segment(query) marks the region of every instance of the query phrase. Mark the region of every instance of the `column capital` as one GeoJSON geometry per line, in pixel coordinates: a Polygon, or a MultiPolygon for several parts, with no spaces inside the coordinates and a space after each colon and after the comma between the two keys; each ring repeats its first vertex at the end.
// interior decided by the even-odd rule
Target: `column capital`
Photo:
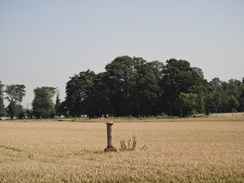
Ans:
{"type": "Polygon", "coordinates": [[[109,125],[113,125],[115,123],[111,122],[108,122],[105,124],[109,125]]]}

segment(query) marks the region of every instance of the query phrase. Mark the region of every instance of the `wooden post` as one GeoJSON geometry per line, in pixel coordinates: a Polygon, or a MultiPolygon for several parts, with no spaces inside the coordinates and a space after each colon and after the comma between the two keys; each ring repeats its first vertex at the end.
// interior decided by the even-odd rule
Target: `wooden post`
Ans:
{"type": "Polygon", "coordinates": [[[107,148],[104,149],[105,152],[116,152],[117,150],[113,145],[112,129],[113,122],[108,122],[107,124],[106,122],[107,128],[107,148]]]}

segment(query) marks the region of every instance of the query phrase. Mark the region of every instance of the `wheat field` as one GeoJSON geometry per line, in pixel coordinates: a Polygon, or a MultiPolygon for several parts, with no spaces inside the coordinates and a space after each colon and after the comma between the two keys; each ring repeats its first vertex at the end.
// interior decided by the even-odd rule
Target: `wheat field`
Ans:
{"type": "Polygon", "coordinates": [[[125,143],[135,135],[137,142],[137,146],[135,151],[122,151],[107,153],[103,151],[107,144],[106,140],[106,123],[109,120],[85,120],[65,121],[42,121],[38,120],[14,121],[4,120],[0,121],[0,183],[8,182],[35,183],[46,182],[50,183],[55,182],[65,183],[72,182],[96,183],[103,182],[119,182],[123,183],[130,182],[244,182],[244,118],[240,117],[238,118],[208,118],[176,119],[129,120],[114,119],[113,131],[114,145],[118,150],[120,147],[120,140],[125,140],[125,143]]]}

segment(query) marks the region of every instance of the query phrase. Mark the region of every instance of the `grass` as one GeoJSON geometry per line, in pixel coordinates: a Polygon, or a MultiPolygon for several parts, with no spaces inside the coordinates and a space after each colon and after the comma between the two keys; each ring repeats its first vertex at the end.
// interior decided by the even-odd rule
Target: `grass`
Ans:
{"type": "Polygon", "coordinates": [[[106,129],[106,120],[88,120],[80,122],[60,122],[46,121],[44,122],[35,120],[31,121],[13,121],[13,122],[2,120],[0,123],[0,182],[70,182],[167,182],[243,182],[244,178],[244,118],[231,117],[225,118],[209,117],[211,118],[169,119],[153,119],[137,120],[115,119],[113,127],[114,143],[115,147],[120,148],[120,140],[136,135],[137,147],[134,151],[121,151],[114,153],[105,153],[103,151],[107,144],[106,129]],[[148,148],[141,150],[144,146],[148,148]]]}
{"type": "MultiPolygon", "coordinates": [[[[135,136],[134,135],[131,141],[129,138],[127,145],[125,141],[126,140],[120,140],[120,151],[135,151],[137,145],[137,141],[135,136]]],[[[145,147],[146,146],[143,146],[143,150],[145,147]]]]}

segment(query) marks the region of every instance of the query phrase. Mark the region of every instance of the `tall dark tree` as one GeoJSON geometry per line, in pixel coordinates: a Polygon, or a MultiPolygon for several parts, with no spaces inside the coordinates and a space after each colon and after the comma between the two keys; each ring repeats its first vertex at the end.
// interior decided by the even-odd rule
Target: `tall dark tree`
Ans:
{"type": "Polygon", "coordinates": [[[153,62],[149,62],[148,64],[155,76],[157,80],[158,87],[157,91],[158,89],[157,95],[156,106],[154,110],[154,115],[159,115],[164,112],[164,105],[163,98],[164,90],[162,82],[163,76],[164,64],[162,62],[156,61],[151,61],[153,62]]]}
{"type": "Polygon", "coordinates": [[[208,115],[212,113],[217,113],[218,111],[218,96],[215,92],[211,92],[207,94],[205,98],[205,114],[208,115]]]}
{"type": "Polygon", "coordinates": [[[94,86],[94,79],[96,75],[93,71],[88,70],[84,72],[81,72],[78,74],[71,77],[66,86],[66,99],[65,103],[67,112],[67,114],[74,117],[78,117],[82,115],[82,114],[86,114],[87,110],[87,101],[91,95],[93,86],[94,86]]]}
{"type": "Polygon", "coordinates": [[[91,118],[97,117],[98,118],[104,116],[105,118],[108,114],[112,114],[110,112],[109,105],[110,107],[109,94],[109,87],[107,81],[109,77],[108,76],[105,72],[101,73],[100,73],[95,76],[93,82],[94,84],[92,88],[91,87],[91,92],[89,98],[87,98],[86,103],[86,109],[87,115],[91,118]]]}
{"type": "Polygon", "coordinates": [[[242,112],[244,111],[244,81],[243,83],[244,79],[243,77],[243,80],[239,88],[240,92],[239,101],[240,106],[239,107],[239,111],[242,112]]]}
{"type": "Polygon", "coordinates": [[[127,56],[121,56],[123,57],[118,57],[106,66],[105,68],[108,75],[107,82],[109,89],[110,108],[110,112],[116,116],[127,116],[131,115],[134,106],[133,99],[133,91],[135,88],[136,84],[135,80],[137,74],[134,68],[134,62],[132,58],[127,56]]]}
{"type": "Polygon", "coordinates": [[[39,87],[35,89],[34,90],[34,99],[32,103],[32,107],[33,113],[34,116],[39,119],[39,118],[43,118],[54,117],[55,113],[54,103],[53,103],[52,99],[55,93],[56,89],[57,88],[51,87],[39,87]]]}
{"type": "Polygon", "coordinates": [[[17,107],[17,103],[15,101],[11,101],[13,102],[10,102],[8,106],[6,107],[6,111],[7,115],[11,117],[12,120],[16,115],[17,117],[17,110],[18,112],[17,107]]]}
{"type": "Polygon", "coordinates": [[[4,114],[4,107],[3,94],[4,90],[3,89],[4,86],[1,82],[0,80],[0,120],[1,118],[4,114]]]}
{"type": "Polygon", "coordinates": [[[202,71],[201,73],[199,69],[198,69],[190,67],[190,63],[187,61],[183,60],[169,59],[171,60],[167,60],[163,72],[162,86],[164,91],[163,98],[165,113],[171,115],[180,115],[180,110],[177,104],[177,101],[179,97],[180,93],[192,93],[197,94],[202,97],[204,96],[204,93],[207,93],[209,89],[208,83],[203,77],[202,71]]]}
{"type": "Polygon", "coordinates": [[[244,85],[241,81],[234,79],[229,80],[228,82],[222,81],[218,78],[215,78],[211,81],[210,82],[213,93],[216,97],[215,96],[215,101],[217,108],[216,112],[232,112],[232,109],[230,109],[229,104],[230,97],[232,96],[236,99],[239,104],[237,108],[236,109],[237,111],[242,112],[244,109],[244,85]]]}
{"type": "Polygon", "coordinates": [[[208,95],[208,105],[210,108],[211,109],[207,111],[209,111],[217,113],[218,112],[226,112],[227,110],[228,99],[228,95],[227,91],[225,91],[223,86],[224,86],[228,83],[223,82],[218,78],[213,78],[210,82],[210,83],[212,90],[211,94],[208,95]]]}
{"type": "Polygon", "coordinates": [[[237,112],[237,110],[235,110],[239,107],[239,103],[237,99],[232,95],[229,97],[228,103],[229,111],[233,112],[237,112]]]}
{"type": "Polygon", "coordinates": [[[21,119],[25,118],[25,111],[22,105],[18,104],[20,105],[17,105],[16,110],[16,116],[19,118],[17,119],[21,119]]]}
{"type": "Polygon", "coordinates": [[[68,101],[64,100],[66,101],[61,102],[59,109],[60,114],[66,117],[66,118],[69,117],[69,116],[66,103],[68,101]]]}
{"type": "Polygon", "coordinates": [[[13,118],[16,114],[17,110],[17,106],[21,103],[26,91],[25,90],[25,86],[23,85],[7,85],[5,89],[5,92],[7,96],[6,97],[6,98],[9,102],[9,104],[7,108],[7,110],[9,113],[11,117],[12,120],[13,118]]]}
{"type": "Polygon", "coordinates": [[[244,85],[240,80],[234,79],[230,79],[228,82],[228,95],[232,98],[234,97],[237,101],[239,105],[237,105],[239,106],[235,109],[239,112],[243,111],[244,105],[244,100],[243,95],[244,85]]]}
{"type": "Polygon", "coordinates": [[[137,100],[133,103],[137,105],[135,105],[133,110],[135,115],[144,116],[153,115],[157,114],[157,102],[159,95],[160,90],[158,82],[159,82],[159,71],[157,67],[159,66],[159,63],[155,62],[151,63],[145,62],[147,61],[142,58],[138,58],[134,57],[133,59],[135,63],[134,64],[136,75],[135,82],[136,80],[136,85],[134,91],[134,96],[133,98],[137,100]]]}
{"type": "Polygon", "coordinates": [[[56,100],[55,107],[55,111],[57,116],[61,117],[62,112],[61,111],[61,103],[59,91],[57,89],[56,100]]]}

